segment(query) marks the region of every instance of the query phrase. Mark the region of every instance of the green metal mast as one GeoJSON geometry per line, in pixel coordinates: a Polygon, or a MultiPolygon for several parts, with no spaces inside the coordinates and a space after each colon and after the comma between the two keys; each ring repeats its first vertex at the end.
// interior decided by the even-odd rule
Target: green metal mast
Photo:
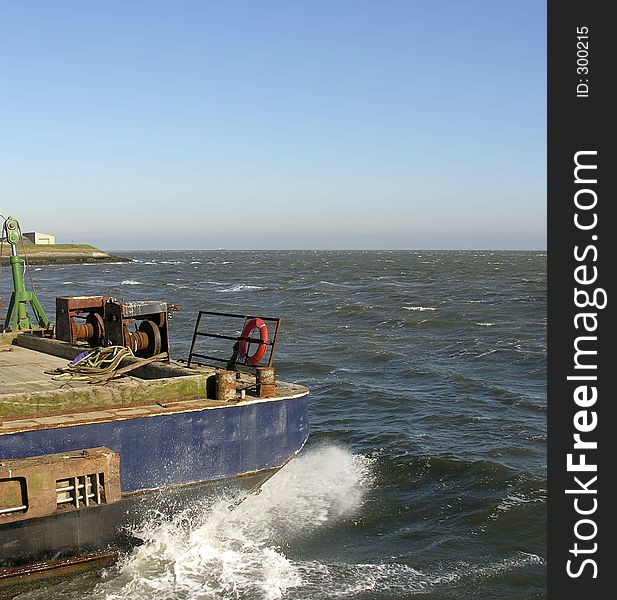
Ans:
{"type": "Polygon", "coordinates": [[[17,244],[21,238],[21,233],[19,225],[16,219],[8,216],[3,226],[7,241],[11,248],[10,262],[14,286],[5,321],[11,331],[31,330],[37,328],[49,328],[49,321],[34,292],[26,290],[23,274],[21,257],[17,253],[17,244]],[[29,317],[27,307],[30,304],[38,325],[34,327],[29,317]]]}

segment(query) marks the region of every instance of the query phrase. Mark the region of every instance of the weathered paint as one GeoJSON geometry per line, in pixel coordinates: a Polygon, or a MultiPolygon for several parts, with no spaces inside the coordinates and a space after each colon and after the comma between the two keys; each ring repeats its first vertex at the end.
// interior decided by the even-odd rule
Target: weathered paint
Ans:
{"type": "Polygon", "coordinates": [[[105,446],[120,454],[121,487],[123,493],[226,478],[244,473],[279,467],[303,446],[309,434],[308,407],[308,396],[243,403],[235,405],[125,419],[22,431],[0,435],[0,458],[21,458],[105,446]]]}
{"type": "MultiPolygon", "coordinates": [[[[123,497],[119,502],[67,512],[59,512],[49,517],[0,525],[0,580],[23,576],[31,572],[42,572],[64,566],[65,561],[112,551],[125,551],[143,542],[129,533],[151,519],[160,520],[170,518],[179,510],[190,508],[200,511],[211,498],[220,498],[224,491],[226,498],[241,489],[251,491],[259,488],[276,470],[269,470],[248,476],[167,489],[162,491],[133,494],[123,497]]],[[[244,496],[234,496],[239,499],[244,496]]]]}
{"type": "MultiPolygon", "coordinates": [[[[2,394],[4,417],[0,414],[0,462],[106,446],[119,455],[122,496],[118,502],[68,511],[55,511],[50,516],[0,523],[0,577],[26,574],[35,563],[69,559],[110,549],[121,549],[139,542],[126,533],[153,503],[157,511],[177,510],[176,500],[202,503],[203,487],[239,485],[251,488],[261,483],[296,454],[306,442],[309,430],[307,388],[280,382],[276,385],[277,397],[269,399],[255,397],[250,377],[243,375],[239,381],[247,400],[232,404],[205,398],[213,395],[214,370],[200,369],[196,372],[176,365],[147,365],[137,370],[144,379],[112,382],[104,386],[85,386],[42,393],[2,394]]],[[[19,345],[63,356],[68,350],[63,342],[20,336],[19,345]]],[[[53,479],[58,480],[64,473],[54,473],[53,479]]],[[[7,495],[16,492],[7,488],[7,495]]],[[[32,481],[35,486],[45,482],[32,481]]]]}
{"type": "Polygon", "coordinates": [[[23,567],[0,569],[0,597],[4,598],[2,592],[6,593],[8,598],[19,595],[29,591],[29,587],[39,580],[46,580],[52,576],[60,576],[73,575],[96,568],[111,566],[119,557],[119,551],[107,551],[94,554],[39,563],[23,567]]]}
{"type": "Polygon", "coordinates": [[[0,464],[0,524],[49,516],[61,510],[79,510],[82,505],[99,504],[103,503],[110,504],[119,500],[121,496],[119,469],[119,455],[107,448],[103,447],[18,459],[1,459],[0,464]],[[66,495],[73,500],[58,503],[57,482],[67,480],[66,485],[85,484],[84,478],[100,474],[95,483],[91,480],[89,489],[74,489],[66,495]],[[88,492],[93,496],[85,497],[88,492]],[[80,502],[75,496],[81,496],[80,502]],[[72,481],[74,477],[79,481],[72,481]]]}
{"type": "Polygon", "coordinates": [[[3,394],[0,406],[0,418],[19,416],[23,417],[54,414],[95,408],[100,409],[116,406],[126,406],[150,404],[158,402],[170,402],[176,400],[199,398],[207,398],[207,375],[198,374],[184,377],[174,377],[155,380],[139,380],[123,379],[110,385],[100,386],[92,385],[72,388],[68,387],[42,392],[28,392],[13,394],[3,394]]]}

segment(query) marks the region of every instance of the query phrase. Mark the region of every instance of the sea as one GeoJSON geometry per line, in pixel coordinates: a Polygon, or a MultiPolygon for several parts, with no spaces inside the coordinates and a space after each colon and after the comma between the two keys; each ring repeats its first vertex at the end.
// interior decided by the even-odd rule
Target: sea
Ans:
{"type": "MultiPolygon", "coordinates": [[[[310,438],[300,454],[263,485],[260,494],[248,494],[232,503],[222,494],[181,510],[171,518],[153,517],[133,533],[144,542],[110,567],[47,582],[18,594],[18,600],[100,600],[317,599],[526,600],[546,598],[546,490],[547,486],[546,369],[546,253],[538,251],[207,251],[118,252],[131,263],[30,267],[31,282],[50,319],[55,320],[55,296],[109,294],[121,300],[161,300],[181,307],[170,322],[172,357],[186,360],[198,310],[255,314],[282,318],[274,365],[279,378],[310,387],[310,438]]],[[[10,293],[10,270],[0,272],[0,295],[10,293]]]]}

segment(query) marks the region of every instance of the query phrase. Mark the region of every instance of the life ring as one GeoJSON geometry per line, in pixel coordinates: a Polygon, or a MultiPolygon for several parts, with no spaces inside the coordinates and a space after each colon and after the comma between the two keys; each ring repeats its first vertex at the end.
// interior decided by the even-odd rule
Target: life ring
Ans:
{"type": "Polygon", "coordinates": [[[250,366],[256,365],[263,357],[266,352],[268,337],[268,332],[265,322],[259,318],[253,318],[247,322],[242,331],[239,346],[239,352],[241,357],[245,358],[245,363],[250,366]],[[256,351],[253,355],[248,356],[248,340],[255,329],[259,329],[260,333],[260,341],[256,351]]]}

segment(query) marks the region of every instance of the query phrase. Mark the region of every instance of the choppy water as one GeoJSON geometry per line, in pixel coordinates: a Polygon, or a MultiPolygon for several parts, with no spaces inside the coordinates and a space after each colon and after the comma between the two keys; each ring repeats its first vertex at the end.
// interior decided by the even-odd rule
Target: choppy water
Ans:
{"type": "MultiPolygon", "coordinates": [[[[145,543],[113,567],[22,594],[19,599],[83,598],[108,599],[319,599],[323,598],[384,599],[526,599],[545,598],[546,510],[546,254],[537,252],[280,252],[195,251],[123,253],[137,261],[129,264],[38,267],[31,272],[42,305],[53,316],[55,296],[109,293],[124,300],[143,299],[163,300],[183,306],[172,322],[173,356],[186,358],[197,309],[260,313],[284,318],[276,365],[280,377],[311,387],[311,436],[306,449],[253,496],[231,509],[224,498],[185,511],[170,522],[152,521],[139,532],[145,543]]],[[[6,299],[10,273],[1,271],[0,292],[6,299]]]]}

